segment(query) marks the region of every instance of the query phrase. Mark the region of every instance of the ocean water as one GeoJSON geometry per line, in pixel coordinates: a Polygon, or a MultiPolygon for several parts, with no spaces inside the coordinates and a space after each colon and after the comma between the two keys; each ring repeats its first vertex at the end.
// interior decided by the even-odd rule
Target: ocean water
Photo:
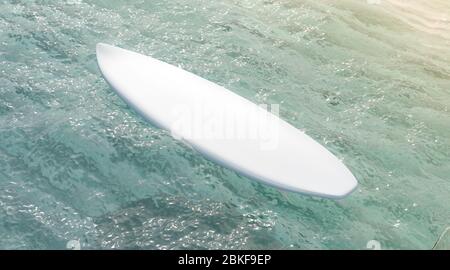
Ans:
{"type": "Polygon", "coordinates": [[[65,249],[69,241],[78,240],[82,249],[365,249],[431,249],[444,229],[450,225],[450,4],[448,0],[342,0],[230,0],[218,1],[196,0],[128,1],[122,0],[34,1],[2,0],[0,4],[0,249],[65,249]],[[289,193],[249,180],[212,163],[168,135],[144,122],[105,83],[96,65],[95,46],[96,42],[105,42],[143,53],[174,64],[219,84],[257,103],[280,104],[280,116],[318,141],[343,160],[359,181],[358,189],[346,199],[336,201],[289,193]]]}

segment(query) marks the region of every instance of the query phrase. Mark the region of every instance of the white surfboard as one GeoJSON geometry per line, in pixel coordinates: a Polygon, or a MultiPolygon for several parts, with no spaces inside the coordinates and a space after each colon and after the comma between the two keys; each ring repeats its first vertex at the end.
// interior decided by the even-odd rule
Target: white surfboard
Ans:
{"type": "Polygon", "coordinates": [[[107,81],[117,93],[121,97],[144,118],[154,125],[170,132],[175,138],[183,141],[211,160],[240,174],[248,177],[285,190],[331,198],[343,198],[357,187],[356,179],[343,163],[325,148],[301,131],[281,119],[271,112],[216,84],[182,69],[147,56],[99,42],[97,46],[97,58],[100,69],[107,81]]]}

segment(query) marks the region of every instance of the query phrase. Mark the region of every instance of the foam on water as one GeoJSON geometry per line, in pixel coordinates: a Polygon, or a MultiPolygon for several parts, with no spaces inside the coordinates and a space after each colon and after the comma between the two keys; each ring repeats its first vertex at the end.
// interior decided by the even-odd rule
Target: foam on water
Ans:
{"type": "Polygon", "coordinates": [[[103,248],[299,248],[303,249],[366,248],[367,243],[379,243],[382,249],[415,248],[430,250],[450,220],[450,17],[450,3],[444,0],[418,0],[405,2],[395,0],[357,1],[229,0],[220,2],[201,0],[156,1],[88,0],[80,1],[0,1],[0,248],[66,248],[67,243],[75,239],[82,249],[103,248]],[[334,201],[286,193],[241,177],[206,160],[165,133],[145,123],[116,96],[102,78],[96,65],[95,46],[96,42],[105,42],[140,52],[177,65],[228,88],[257,103],[280,103],[281,117],[322,143],[346,163],[359,180],[358,190],[345,200],[334,201]]]}

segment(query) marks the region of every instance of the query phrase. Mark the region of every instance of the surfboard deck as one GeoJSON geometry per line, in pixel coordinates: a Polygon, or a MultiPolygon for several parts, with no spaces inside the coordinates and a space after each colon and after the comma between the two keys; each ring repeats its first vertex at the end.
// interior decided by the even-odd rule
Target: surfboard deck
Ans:
{"type": "Polygon", "coordinates": [[[98,43],[96,49],[98,64],[105,79],[123,100],[153,125],[168,131],[177,139],[185,142],[209,159],[240,174],[284,190],[330,198],[344,198],[356,188],[357,182],[350,170],[334,155],[303,132],[297,129],[274,114],[227,89],[182,69],[148,56],[106,44],[98,43]]]}

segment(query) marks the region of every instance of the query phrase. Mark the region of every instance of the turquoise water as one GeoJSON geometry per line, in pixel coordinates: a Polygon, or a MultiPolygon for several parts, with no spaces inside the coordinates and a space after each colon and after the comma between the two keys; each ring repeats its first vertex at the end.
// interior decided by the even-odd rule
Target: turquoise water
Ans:
{"type": "Polygon", "coordinates": [[[0,1],[0,249],[64,249],[68,240],[79,240],[82,249],[112,248],[177,249],[256,248],[269,249],[364,249],[371,240],[378,241],[382,249],[431,249],[450,221],[450,4],[447,0],[421,1],[379,0],[343,1],[257,0],[123,1],[119,0],[53,1],[11,1],[0,1]],[[210,162],[161,131],[145,123],[113,93],[100,74],[96,64],[95,47],[96,42],[110,43],[146,54],[177,65],[219,84],[257,103],[279,103],[281,117],[319,141],[345,162],[359,180],[359,187],[349,198],[336,201],[283,192],[239,176],[210,162]]]}

